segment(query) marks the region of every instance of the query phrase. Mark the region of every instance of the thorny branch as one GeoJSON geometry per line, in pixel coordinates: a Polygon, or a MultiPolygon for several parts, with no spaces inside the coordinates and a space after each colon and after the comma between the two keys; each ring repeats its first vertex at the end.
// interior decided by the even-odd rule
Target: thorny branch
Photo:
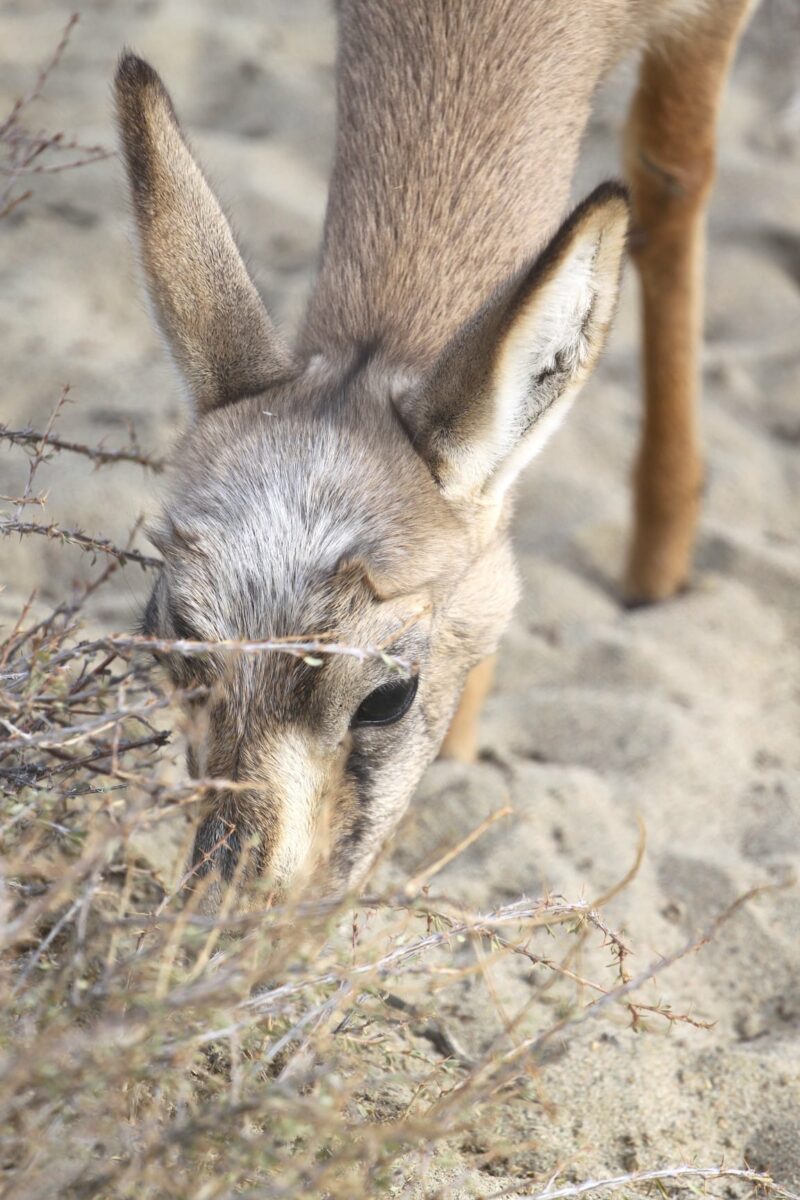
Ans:
{"type": "Polygon", "coordinates": [[[90,459],[100,466],[110,465],[119,462],[127,462],[139,465],[158,473],[165,471],[166,460],[146,454],[134,443],[126,447],[115,449],[109,449],[102,445],[94,446],[53,436],[48,430],[41,434],[28,427],[18,430],[9,429],[7,425],[0,423],[0,440],[5,440],[14,445],[26,446],[46,443],[48,450],[63,451],[70,452],[90,459]]]}
{"type": "Polygon", "coordinates": [[[15,515],[17,522],[21,518],[23,509],[31,497],[35,478],[38,469],[46,457],[46,447],[54,425],[68,397],[69,388],[65,386],[50,416],[44,432],[39,439],[34,453],[30,458],[28,476],[22,496],[18,499],[15,515]]]}
{"type": "Polygon", "coordinates": [[[132,549],[126,549],[116,546],[108,539],[89,535],[80,530],[70,530],[61,528],[57,522],[51,522],[47,525],[33,522],[26,522],[15,519],[4,519],[0,524],[0,533],[6,536],[15,533],[22,535],[29,534],[40,535],[65,544],[72,544],[91,554],[106,554],[116,559],[123,565],[131,561],[145,568],[161,568],[161,560],[132,549]]]}
{"type": "Polygon", "coordinates": [[[29,190],[13,196],[14,189],[21,178],[36,175],[50,174],[87,165],[109,157],[113,152],[99,145],[85,145],[73,138],[67,138],[63,132],[49,133],[32,133],[22,123],[27,110],[40,98],[49,77],[58,65],[65,51],[78,20],[78,14],[73,14],[69,19],[54,53],[40,69],[31,89],[16,100],[7,116],[0,124],[0,149],[5,153],[5,159],[0,159],[0,174],[7,176],[6,186],[0,193],[0,219],[7,217],[33,194],[29,190]],[[47,156],[59,155],[65,152],[76,156],[65,160],[50,161],[47,156]]]}

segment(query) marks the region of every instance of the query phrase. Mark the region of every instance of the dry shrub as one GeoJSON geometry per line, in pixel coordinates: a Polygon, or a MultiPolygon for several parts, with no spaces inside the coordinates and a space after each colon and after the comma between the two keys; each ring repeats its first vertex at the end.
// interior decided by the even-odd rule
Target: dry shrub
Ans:
{"type": "MultiPolygon", "coordinates": [[[[485,913],[470,912],[432,891],[442,859],[421,870],[398,894],[281,908],[267,906],[217,920],[201,914],[189,872],[171,889],[137,850],[141,832],[196,804],[206,781],[169,785],[159,777],[157,754],[169,737],[153,720],[171,713],[176,697],[132,636],[85,637],[80,618],[86,595],[104,586],[126,550],[108,547],[109,562],[83,592],[38,622],[21,621],[4,637],[0,651],[2,834],[2,1077],[0,1135],[9,1196],[125,1196],[375,1196],[389,1193],[395,1180],[423,1179],[431,1147],[481,1146],[476,1161],[485,1166],[512,1153],[500,1135],[487,1139],[498,1109],[533,1103],[537,1087],[536,1068],[553,1039],[568,1037],[580,1024],[602,1016],[690,1021],[689,1017],[635,999],[640,986],[700,943],[696,939],[631,978],[624,941],[590,903],[526,898],[485,913]],[[450,991],[472,971],[490,983],[487,961],[517,956],[540,971],[531,998],[556,983],[559,1019],[541,1029],[526,1010],[507,1018],[485,1052],[472,1058],[446,1010],[450,991]],[[571,944],[593,938],[616,963],[618,983],[610,988],[582,977],[569,965],[571,944]]],[[[272,647],[247,651],[306,653],[305,647],[272,647]]]]}
{"type": "MultiPolygon", "coordinates": [[[[0,1076],[0,1144],[5,1196],[13,1197],[346,1197],[466,1195],[468,1167],[485,1171],[484,1195],[509,1195],[491,1174],[515,1175],[514,1194],[569,1198],[590,1191],[690,1185],[725,1177],[780,1192],[769,1179],[742,1168],[676,1166],[562,1187],[530,1176],[503,1130],[502,1114],[515,1105],[522,1114],[538,1099],[538,1067],[555,1040],[573,1037],[589,1021],[691,1021],[690,1017],[639,1001],[641,986],[714,934],[726,912],[705,934],[631,977],[626,943],[606,923],[597,905],[543,896],[477,914],[434,892],[437,872],[458,850],[426,865],[396,893],[276,909],[267,900],[245,915],[204,916],[191,872],[170,880],[141,851],[144,830],[153,838],[179,813],[193,811],[207,782],[169,783],[160,763],[179,698],[160,675],[142,638],[92,633],[84,624],[87,602],[127,564],[147,571],[155,560],[100,536],[28,519],[39,464],[56,452],[78,453],[111,470],[120,459],[159,469],[134,443],[113,452],[56,436],[61,399],[45,431],[0,429],[12,452],[29,454],[28,482],[0,527],[5,535],[59,538],[66,554],[89,551],[98,564],[91,582],[38,620],[26,604],[0,643],[0,1076]],[[530,1001],[518,1014],[499,1010],[496,1035],[469,1051],[447,1005],[453,989],[472,974],[492,989],[492,966],[508,960],[531,972],[530,1001]],[[610,956],[617,972],[612,987],[577,972],[575,949],[595,944],[599,978],[610,956]],[[451,1163],[447,1187],[427,1174],[435,1149],[438,1167],[451,1163]]],[[[23,102],[3,126],[19,178],[35,164],[22,131],[23,102]]],[[[296,643],[228,646],[229,653],[289,653],[315,656],[352,650],[300,640],[296,643]]],[[[172,645],[186,654],[203,648],[183,641],[172,645]]],[[[25,198],[5,196],[4,212],[25,198]]]]}

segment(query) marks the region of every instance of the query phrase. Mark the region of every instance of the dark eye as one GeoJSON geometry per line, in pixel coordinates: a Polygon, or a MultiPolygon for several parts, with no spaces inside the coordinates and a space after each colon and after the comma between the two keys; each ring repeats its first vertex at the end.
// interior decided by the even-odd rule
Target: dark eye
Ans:
{"type": "Polygon", "coordinates": [[[353,726],[378,725],[390,725],[400,720],[409,710],[417,692],[418,678],[416,675],[406,679],[399,679],[388,682],[371,692],[363,701],[351,721],[353,726]]]}

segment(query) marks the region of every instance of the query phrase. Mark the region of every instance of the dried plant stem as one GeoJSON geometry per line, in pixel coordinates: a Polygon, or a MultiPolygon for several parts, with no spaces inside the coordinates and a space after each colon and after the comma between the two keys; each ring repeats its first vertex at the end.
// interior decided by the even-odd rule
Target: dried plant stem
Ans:
{"type": "Polygon", "coordinates": [[[128,562],[136,563],[144,568],[160,568],[161,560],[144,555],[135,550],[117,547],[108,539],[91,536],[80,530],[72,530],[64,529],[55,522],[46,525],[14,519],[0,521],[0,533],[6,536],[15,533],[22,535],[33,534],[43,536],[67,544],[75,545],[87,552],[94,554],[100,553],[112,556],[124,565],[128,562]]]}
{"type": "MultiPolygon", "coordinates": [[[[267,652],[283,653],[306,659],[310,656],[337,654],[355,658],[360,661],[379,659],[395,670],[406,672],[412,670],[412,665],[402,657],[388,654],[382,646],[354,646],[332,640],[279,638],[258,640],[222,639],[211,641],[198,641],[186,639],[168,639],[120,634],[77,644],[71,655],[88,655],[101,650],[134,651],[149,651],[164,654],[174,653],[189,657],[215,653],[252,654],[267,652]]],[[[310,665],[319,665],[313,661],[310,665]]]]}
{"type": "Polygon", "coordinates": [[[407,882],[404,889],[406,895],[410,897],[414,895],[438,873],[457,858],[466,849],[476,841],[493,825],[499,820],[513,813],[513,807],[505,805],[492,813],[456,845],[407,882]]]}
{"type": "MultiPolygon", "coordinates": [[[[706,1183],[724,1179],[735,1179],[749,1184],[783,1200],[800,1200],[798,1194],[776,1183],[770,1175],[745,1168],[728,1167],[721,1163],[717,1166],[702,1167],[683,1165],[633,1172],[605,1178],[587,1180],[580,1183],[521,1195],[515,1186],[514,1193],[521,1200],[572,1200],[595,1191],[616,1191],[633,1186],[669,1182],[690,1184],[700,1182],[706,1183]]],[[[508,1188],[491,1194],[485,1200],[499,1200],[510,1193],[508,1188]]]]}
{"type": "Polygon", "coordinates": [[[0,175],[6,176],[8,182],[0,195],[0,219],[7,218],[17,207],[30,198],[32,193],[29,189],[15,197],[12,193],[19,179],[26,176],[52,174],[85,166],[110,156],[112,152],[101,146],[81,144],[77,139],[66,138],[62,132],[50,133],[30,132],[23,127],[22,121],[28,108],[40,97],[49,77],[60,63],[78,19],[78,14],[73,14],[67,22],[59,42],[50,58],[40,69],[32,88],[16,100],[5,118],[0,124],[0,148],[5,154],[5,161],[0,160],[0,175]],[[46,155],[61,153],[65,151],[76,151],[77,157],[64,161],[46,161],[46,155]]]}
{"type": "Polygon", "coordinates": [[[65,26],[60,39],[51,57],[40,69],[33,87],[28,93],[17,99],[7,117],[0,125],[0,138],[6,135],[11,128],[16,122],[22,110],[39,97],[50,74],[55,70],[64,54],[72,33],[79,19],[79,13],[72,13],[65,26]]]}
{"type": "Polygon", "coordinates": [[[69,386],[64,386],[58,401],[52,411],[44,432],[39,438],[34,453],[30,458],[28,478],[22,496],[17,500],[15,512],[15,520],[20,521],[25,506],[31,498],[35,476],[40,466],[46,457],[46,447],[54,424],[67,400],[69,392],[69,386]]]}
{"type": "Polygon", "coordinates": [[[67,451],[90,459],[102,467],[120,462],[136,464],[158,473],[162,472],[166,466],[166,460],[144,454],[136,445],[117,449],[108,449],[101,445],[95,446],[52,436],[48,433],[42,434],[28,428],[13,430],[0,422],[0,440],[5,440],[14,445],[35,445],[45,443],[48,449],[58,451],[67,451]]]}

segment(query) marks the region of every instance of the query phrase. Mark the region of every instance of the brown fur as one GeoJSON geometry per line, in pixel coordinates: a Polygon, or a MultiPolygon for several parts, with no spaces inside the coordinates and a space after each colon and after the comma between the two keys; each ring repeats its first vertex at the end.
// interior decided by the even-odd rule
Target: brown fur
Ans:
{"type": "Polygon", "coordinates": [[[513,481],[563,417],[602,349],[616,300],[627,225],[626,195],[618,185],[603,185],[564,221],[574,163],[597,81],[624,52],[648,45],[629,137],[648,350],[647,414],[630,585],[639,599],[668,595],[684,578],[699,476],[692,413],[700,220],[708,187],[714,106],[744,4],[737,0],[405,0],[341,0],[337,143],[320,270],[294,358],[281,344],[245,269],[230,230],[183,138],[170,100],[153,68],[128,55],[117,77],[118,110],[145,272],[159,322],[193,398],[196,415],[176,454],[174,491],[154,537],[165,559],[144,623],[154,633],[207,640],[329,633],[352,646],[384,644],[412,663],[419,682],[409,708],[394,724],[371,727],[358,718],[364,699],[391,679],[386,663],[331,656],[318,668],[281,655],[166,660],[178,682],[199,674],[211,692],[196,722],[190,762],[196,774],[233,779],[238,788],[210,794],[197,836],[194,861],[222,885],[258,874],[280,891],[302,883],[327,891],[357,884],[406,807],[422,771],[439,750],[468,676],[461,707],[445,749],[466,758],[474,755],[475,723],[491,678],[488,665],[517,596],[508,532],[513,481]]]}
{"type": "Polygon", "coordinates": [[[485,659],[469,672],[458,707],[446,735],[440,751],[440,757],[451,759],[469,764],[474,762],[477,756],[477,724],[486,698],[491,690],[494,678],[496,665],[496,656],[492,655],[485,659]]]}
{"type": "Polygon", "coordinates": [[[705,210],[714,175],[716,115],[724,82],[750,0],[723,0],[712,5],[693,24],[690,37],[676,33],[645,53],[627,130],[626,156],[634,209],[633,254],[641,279],[644,344],[645,409],[642,440],[635,478],[635,528],[625,585],[630,600],[654,601],[672,596],[688,580],[703,479],[698,429],[699,351],[702,334],[702,272],[705,210]]]}
{"type": "Polygon", "coordinates": [[[259,392],[290,373],[290,355],[281,345],[242,262],[225,219],[185,143],[170,99],[157,74],[141,60],[123,57],[116,78],[117,108],[139,231],[145,275],[161,327],[200,411],[259,392]]]}

